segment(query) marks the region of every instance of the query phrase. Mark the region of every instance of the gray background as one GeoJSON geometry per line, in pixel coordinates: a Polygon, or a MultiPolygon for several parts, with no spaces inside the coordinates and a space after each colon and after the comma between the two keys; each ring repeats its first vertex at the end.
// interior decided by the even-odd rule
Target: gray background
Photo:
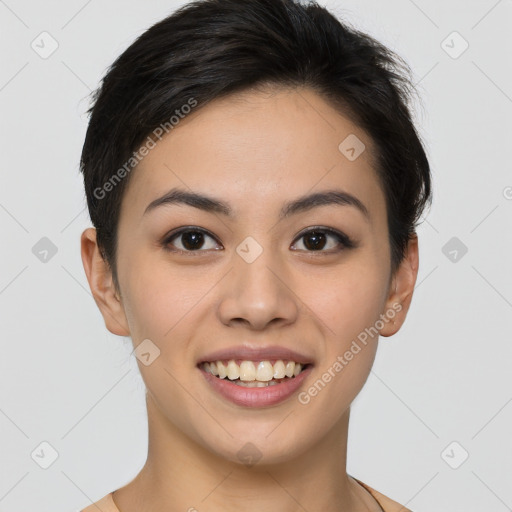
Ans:
{"type": "MultiPolygon", "coordinates": [[[[512,1],[322,1],[351,24],[370,33],[402,55],[411,66],[423,102],[415,105],[415,116],[431,162],[435,185],[433,206],[420,227],[420,270],[411,310],[403,329],[392,338],[381,338],[374,369],[352,408],[347,471],[416,512],[497,512],[512,510],[512,402],[511,361],[512,275],[511,271],[512,179],[510,156],[512,99],[511,42],[512,1]]],[[[110,335],[91,296],[79,255],[79,236],[89,224],[78,163],[87,123],[88,93],[96,87],[107,66],[143,31],[183,3],[168,1],[75,0],[69,1],[0,0],[0,38],[2,57],[0,72],[1,187],[0,192],[0,318],[2,353],[0,369],[0,511],[70,511],[84,507],[132,479],[144,463],[147,449],[144,389],[128,339],[110,335]],[[40,466],[50,462],[53,449],[59,456],[46,470],[40,466]],[[58,252],[40,253],[48,245],[47,237],[58,252]],[[56,51],[45,59],[54,39],[58,44],[56,51]]]]}

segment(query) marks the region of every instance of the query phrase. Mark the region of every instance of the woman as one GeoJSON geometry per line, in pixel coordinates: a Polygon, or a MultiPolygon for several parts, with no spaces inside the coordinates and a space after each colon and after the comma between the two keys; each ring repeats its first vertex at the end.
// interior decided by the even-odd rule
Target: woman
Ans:
{"type": "Polygon", "coordinates": [[[291,0],[205,0],[188,4],[141,35],[112,65],[96,95],[80,162],[93,226],[82,233],[82,257],[89,284],[109,332],[131,337],[146,391],[150,448],[145,466],[133,480],[85,509],[126,512],[164,510],[403,511],[408,509],[345,472],[350,405],[368,378],[380,336],[393,336],[405,321],[418,273],[417,221],[432,197],[429,163],[408,109],[410,84],[405,63],[377,41],[340,23],[324,8],[291,0]]]}

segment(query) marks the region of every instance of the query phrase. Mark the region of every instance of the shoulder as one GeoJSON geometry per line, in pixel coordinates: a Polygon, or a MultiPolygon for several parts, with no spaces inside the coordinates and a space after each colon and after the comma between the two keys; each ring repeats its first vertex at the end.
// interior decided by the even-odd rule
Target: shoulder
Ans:
{"type": "MultiPolygon", "coordinates": [[[[361,485],[367,489],[376,499],[381,505],[385,512],[413,512],[404,506],[388,497],[359,480],[352,477],[361,485]]],[[[79,512],[97,512],[99,508],[103,512],[120,512],[113,500],[111,492],[98,501],[92,504],[79,512]]]]}
{"type": "Polygon", "coordinates": [[[119,512],[119,510],[115,504],[112,497],[112,493],[109,493],[98,501],[94,503],[79,512],[98,512],[99,509],[103,512],[119,512]]]}
{"type": "Polygon", "coordinates": [[[352,477],[361,485],[367,489],[376,499],[384,510],[386,512],[412,512],[411,510],[374,489],[368,485],[361,481],[352,477]]]}

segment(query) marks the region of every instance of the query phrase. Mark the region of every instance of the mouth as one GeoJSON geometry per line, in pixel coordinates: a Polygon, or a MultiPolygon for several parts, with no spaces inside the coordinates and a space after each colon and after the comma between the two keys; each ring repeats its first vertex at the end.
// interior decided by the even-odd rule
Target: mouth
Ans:
{"type": "Polygon", "coordinates": [[[238,386],[250,388],[275,386],[294,379],[307,370],[312,367],[312,363],[303,363],[290,360],[277,359],[273,360],[252,360],[231,359],[227,360],[204,361],[198,364],[198,367],[206,373],[210,374],[220,380],[228,381],[238,386]]]}
{"type": "Polygon", "coordinates": [[[262,347],[245,343],[234,347],[222,349],[203,356],[197,363],[197,368],[203,376],[208,389],[213,392],[219,397],[236,405],[246,407],[268,407],[275,406],[291,398],[299,389],[308,378],[315,363],[313,357],[298,352],[278,345],[262,347]]]}

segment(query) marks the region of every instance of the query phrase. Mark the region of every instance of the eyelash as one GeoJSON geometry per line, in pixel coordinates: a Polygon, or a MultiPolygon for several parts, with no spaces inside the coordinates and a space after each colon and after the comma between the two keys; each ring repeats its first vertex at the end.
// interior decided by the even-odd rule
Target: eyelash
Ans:
{"type": "MultiPolygon", "coordinates": [[[[356,244],[352,239],[343,233],[333,229],[319,226],[313,226],[299,234],[295,240],[299,240],[312,232],[330,235],[336,239],[344,247],[335,251],[329,250],[321,250],[315,251],[306,249],[306,252],[313,254],[318,253],[333,254],[348,249],[355,248],[356,244]]],[[[210,237],[218,242],[215,237],[205,230],[201,228],[191,226],[189,227],[182,228],[167,235],[162,242],[162,247],[167,251],[171,252],[196,256],[210,250],[201,249],[195,250],[185,250],[173,248],[170,248],[171,241],[188,232],[196,232],[201,233],[210,237]]]]}

